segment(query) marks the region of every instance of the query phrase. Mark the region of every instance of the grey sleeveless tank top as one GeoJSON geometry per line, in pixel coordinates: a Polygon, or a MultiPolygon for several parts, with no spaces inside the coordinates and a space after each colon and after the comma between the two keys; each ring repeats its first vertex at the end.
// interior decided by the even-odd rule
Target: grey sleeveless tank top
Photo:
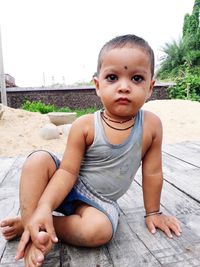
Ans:
{"type": "Polygon", "coordinates": [[[88,183],[99,193],[103,196],[115,201],[120,197],[127,191],[130,186],[137,171],[141,164],[141,151],[142,145],[143,123],[143,110],[139,110],[137,114],[135,119],[135,123],[128,138],[122,143],[118,145],[110,144],[106,137],[101,119],[100,112],[102,111],[98,111],[94,113],[94,122],[95,126],[94,131],[94,140],[91,146],[87,150],[83,159],[81,165],[79,176],[82,180],[88,183]]]}

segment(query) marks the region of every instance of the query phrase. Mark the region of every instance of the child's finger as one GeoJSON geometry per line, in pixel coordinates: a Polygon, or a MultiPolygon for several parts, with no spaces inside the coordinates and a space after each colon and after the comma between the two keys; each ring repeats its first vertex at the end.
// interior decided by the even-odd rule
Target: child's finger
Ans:
{"type": "Polygon", "coordinates": [[[180,236],[181,235],[181,231],[180,231],[176,228],[177,229],[172,229],[176,236],[180,236]]]}
{"type": "Polygon", "coordinates": [[[159,227],[159,228],[168,236],[166,237],[173,238],[172,234],[169,227],[167,225],[163,225],[159,227]]]}
{"type": "Polygon", "coordinates": [[[57,243],[58,241],[58,240],[54,227],[51,225],[47,225],[46,230],[49,234],[51,238],[52,242],[57,243]]]}
{"type": "Polygon", "coordinates": [[[181,225],[180,221],[179,220],[175,218],[176,219],[176,223],[175,224],[177,228],[177,230],[181,233],[182,232],[181,225]]]}
{"type": "Polygon", "coordinates": [[[151,232],[153,234],[157,233],[156,232],[156,229],[152,221],[148,221],[148,220],[147,218],[146,223],[147,227],[150,233],[151,232]]]}
{"type": "Polygon", "coordinates": [[[22,259],[24,257],[25,249],[30,239],[30,235],[28,231],[25,230],[23,233],[17,248],[15,259],[16,260],[22,259]]]}
{"type": "Polygon", "coordinates": [[[176,223],[172,222],[168,224],[168,227],[174,232],[176,236],[180,236],[182,231],[180,225],[178,221],[176,223]]]}

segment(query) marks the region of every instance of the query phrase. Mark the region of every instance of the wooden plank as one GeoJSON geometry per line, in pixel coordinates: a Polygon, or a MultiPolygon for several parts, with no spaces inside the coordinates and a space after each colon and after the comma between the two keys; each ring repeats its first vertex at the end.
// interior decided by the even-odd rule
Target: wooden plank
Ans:
{"type": "MultiPolygon", "coordinates": [[[[7,264],[13,264],[14,266],[15,262],[15,259],[14,258],[16,253],[17,243],[18,245],[18,240],[14,240],[16,241],[10,241],[6,243],[5,250],[3,256],[1,260],[1,265],[4,264],[4,265],[7,264]]],[[[22,261],[18,261],[20,262],[16,262],[19,266],[23,266],[22,263],[22,261]]]]}
{"type": "MultiPolygon", "coordinates": [[[[19,267],[24,266],[24,261],[23,259],[19,261],[16,262],[14,258],[16,251],[16,249],[18,244],[18,240],[16,240],[14,241],[7,242],[3,258],[2,258],[0,266],[21,266],[19,267]]],[[[60,265],[60,243],[59,243],[55,245],[53,249],[48,255],[45,260],[45,263],[41,266],[48,267],[53,267],[51,266],[59,267],[60,265]]]]}
{"type": "Polygon", "coordinates": [[[17,158],[10,158],[0,157],[0,186],[2,182],[5,178],[10,169],[12,165],[16,159],[17,158]]]}
{"type": "Polygon", "coordinates": [[[170,184],[166,182],[165,182],[163,187],[163,191],[161,201],[162,205],[168,210],[168,213],[176,215],[180,221],[196,235],[200,238],[200,227],[199,223],[200,219],[200,205],[198,202],[184,194],[184,193],[178,190],[170,184]]]}
{"type": "Polygon", "coordinates": [[[169,183],[173,184],[181,190],[192,197],[199,201],[200,201],[200,195],[199,191],[200,187],[200,178],[199,180],[200,174],[200,168],[194,166],[170,156],[170,155],[165,154],[164,156],[163,154],[163,167],[164,177],[169,183]]]}
{"type": "MultiPolygon", "coordinates": [[[[200,229],[192,227],[191,220],[192,218],[192,223],[196,222],[199,226],[199,217],[200,207],[199,203],[195,201],[171,185],[165,182],[164,184],[161,202],[162,204],[162,208],[165,212],[165,213],[177,215],[182,222],[183,232],[182,236],[178,238],[174,237],[172,240],[165,237],[165,236],[160,230],[154,235],[150,234],[145,226],[143,217],[144,213],[143,207],[141,206],[142,200],[142,190],[136,189],[136,184],[133,183],[128,193],[121,200],[123,207],[123,211],[126,217],[126,220],[132,230],[145,245],[159,262],[164,266],[178,267],[179,266],[200,266],[200,229]],[[133,207],[129,206],[132,202],[134,203],[133,207]]],[[[137,175],[136,179],[141,185],[141,176],[137,175]]]]}
{"type": "MultiPolygon", "coordinates": [[[[2,258],[0,266],[24,266],[24,261],[23,259],[19,261],[16,262],[14,258],[16,251],[17,246],[18,244],[18,240],[13,241],[7,242],[3,258],[2,258]]],[[[53,250],[51,251],[47,257],[43,266],[47,267],[51,267],[53,266],[57,267],[60,266],[60,251],[59,253],[60,248],[60,244],[56,244],[58,245],[55,245],[53,250]]]]}
{"type": "Polygon", "coordinates": [[[60,253],[61,247],[62,244],[59,242],[56,244],[55,244],[53,248],[50,252],[46,257],[43,265],[41,266],[46,267],[50,267],[54,266],[57,267],[61,266],[61,257],[60,253]]]}
{"type": "Polygon", "coordinates": [[[139,267],[140,266],[150,266],[149,264],[151,261],[152,266],[162,266],[156,260],[145,246],[138,240],[137,236],[133,234],[130,228],[124,219],[122,214],[117,232],[115,237],[107,246],[103,246],[98,248],[83,248],[65,245],[63,245],[62,260],[63,266],[74,266],[91,267],[96,266],[107,267],[116,266],[114,267],[122,266],[126,267],[127,266],[139,267]]]}
{"type": "Polygon", "coordinates": [[[80,266],[83,267],[91,267],[95,266],[108,267],[112,267],[114,266],[111,259],[106,247],[107,246],[103,246],[96,248],[90,248],[76,247],[64,244],[63,243],[61,253],[61,257],[62,267],[69,267],[67,266],[74,267],[80,266]]]}
{"type": "MultiPolygon", "coordinates": [[[[136,224],[134,219],[131,223],[131,219],[129,219],[129,224],[132,230],[136,232],[139,238],[151,252],[152,254],[162,266],[171,266],[175,267],[182,263],[182,266],[189,266],[187,267],[196,266],[200,266],[200,239],[191,231],[185,227],[183,227],[184,234],[180,238],[175,237],[172,239],[166,238],[161,231],[157,231],[156,235],[151,235],[145,227],[143,223],[138,223],[138,218],[136,224]]],[[[130,218],[137,218],[137,213],[129,213],[130,218]]],[[[151,264],[150,266],[155,266],[151,264]]]]}
{"type": "MultiPolygon", "coordinates": [[[[122,214],[117,232],[115,238],[106,246],[95,249],[91,249],[79,248],[63,244],[59,244],[53,252],[49,254],[43,266],[84,266],[101,266],[106,267],[117,266],[147,266],[152,267],[156,266],[179,267],[200,266],[200,229],[199,225],[200,217],[200,204],[188,195],[188,183],[186,188],[186,182],[190,181],[193,185],[189,191],[196,194],[196,190],[192,188],[198,186],[197,177],[199,173],[195,174],[198,169],[182,161],[186,159],[177,160],[173,157],[164,154],[164,169],[167,180],[164,183],[161,202],[165,213],[176,215],[181,221],[183,226],[183,235],[179,238],[175,237],[173,240],[166,238],[162,232],[158,231],[155,235],[151,235],[148,231],[144,223],[144,212],[141,186],[141,176],[138,174],[130,189],[119,201],[120,206],[122,210],[122,214]],[[187,190],[185,194],[183,188],[187,190]],[[180,191],[177,187],[180,186],[180,191]]],[[[11,203],[15,201],[17,195],[15,194],[12,201],[12,196],[18,186],[19,177],[22,161],[19,160],[11,170],[8,177],[4,180],[2,189],[0,187],[0,204],[7,199],[11,199],[11,203]]],[[[14,255],[14,243],[9,242],[4,246],[3,257],[0,265],[9,267],[12,266],[23,266],[22,262],[14,263],[11,256],[14,255]]],[[[187,145],[187,147],[191,146],[191,150],[198,150],[199,145],[195,143],[187,145]]],[[[13,205],[4,202],[4,206],[0,206],[0,211],[5,205],[8,207],[13,205]]],[[[0,245],[4,243],[0,241],[0,245]]],[[[13,209],[9,208],[10,212],[13,209]]]]}
{"type": "MultiPolygon", "coordinates": [[[[4,219],[4,218],[12,216],[16,216],[17,213],[18,215],[19,209],[19,202],[16,198],[12,196],[12,197],[2,199],[2,193],[0,189],[0,220],[4,219]]],[[[5,251],[6,242],[2,236],[1,234],[0,236],[0,258],[3,257],[4,249],[5,251]]],[[[15,195],[15,192],[12,193],[15,195]]]]}
{"type": "Polygon", "coordinates": [[[4,253],[7,241],[4,239],[2,235],[0,235],[0,263],[1,261],[2,256],[3,258],[3,253],[4,253]]]}
{"type": "Polygon", "coordinates": [[[24,161],[24,158],[18,158],[12,165],[9,171],[6,175],[6,177],[3,181],[0,186],[0,220],[1,220],[6,217],[15,216],[18,214],[19,210],[19,200],[18,196],[19,186],[19,181],[21,169],[22,165],[24,161]]]}
{"type": "MultiPolygon", "coordinates": [[[[200,219],[200,203],[191,198],[186,194],[181,191],[166,181],[164,181],[163,186],[161,200],[161,209],[163,208],[165,209],[165,213],[174,215],[188,228],[194,232],[198,236],[200,236],[200,227],[199,223],[200,219]]],[[[141,205],[142,201],[142,193],[135,189],[133,184],[127,194],[122,198],[126,201],[123,205],[123,211],[127,214],[129,210],[137,210],[144,214],[144,210],[141,205]],[[129,205],[133,202],[132,199],[137,199],[138,205],[135,204],[133,208],[131,209],[129,205]]],[[[136,177],[137,182],[141,185],[141,176],[138,174],[136,177]]]]}
{"type": "MultiPolygon", "coordinates": [[[[25,160],[25,158],[24,157],[20,157],[16,159],[10,168],[9,172],[6,176],[6,179],[4,179],[0,186],[1,188],[5,188],[10,187],[18,189],[19,187],[19,182],[21,171],[22,166],[25,160]]],[[[17,195],[16,197],[18,197],[17,195]]]]}
{"type": "Polygon", "coordinates": [[[185,142],[181,143],[168,145],[163,145],[163,150],[164,152],[189,163],[199,167],[200,169],[200,142],[185,142]]]}
{"type": "Polygon", "coordinates": [[[0,266],[5,267],[14,267],[12,266],[17,267],[24,267],[24,262],[23,261],[19,261],[14,263],[12,262],[13,263],[8,263],[0,264],[0,266]]]}
{"type": "Polygon", "coordinates": [[[139,267],[152,266],[156,267],[162,265],[156,259],[154,256],[146,246],[136,234],[127,222],[125,216],[121,215],[121,218],[118,227],[118,229],[115,236],[108,245],[108,250],[112,259],[114,267],[130,267],[128,266],[135,267],[139,267]]]}
{"type": "MultiPolygon", "coordinates": [[[[5,159],[0,162],[5,164],[3,165],[6,166],[4,174],[5,174],[5,179],[4,177],[1,181],[0,188],[0,220],[4,219],[4,218],[16,216],[19,212],[19,201],[18,197],[19,179],[20,172],[23,161],[23,158],[13,158],[11,161],[9,157],[7,165],[5,159]],[[10,166],[8,171],[7,167],[10,166]]],[[[0,254],[1,262],[5,260],[3,258],[6,250],[6,246],[11,246],[16,243],[14,243],[6,242],[2,236],[1,234],[0,239],[0,254]]],[[[18,263],[17,264],[19,265],[15,265],[18,266],[23,266],[18,263]]]]}
{"type": "MultiPolygon", "coordinates": [[[[19,261],[16,262],[14,258],[19,240],[14,240],[16,241],[10,241],[6,243],[5,250],[3,256],[1,260],[1,266],[24,266],[24,261],[23,259],[19,261]]],[[[54,245],[54,247],[50,253],[47,256],[43,265],[41,266],[50,267],[54,266],[56,267],[60,266],[60,253],[61,243],[57,243],[59,244],[54,245]]]]}

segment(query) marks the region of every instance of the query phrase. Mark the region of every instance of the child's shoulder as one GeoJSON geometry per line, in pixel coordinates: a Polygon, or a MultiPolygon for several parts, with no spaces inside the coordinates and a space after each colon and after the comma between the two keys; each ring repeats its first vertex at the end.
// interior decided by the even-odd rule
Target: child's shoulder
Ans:
{"type": "Polygon", "coordinates": [[[153,126],[161,126],[162,124],[161,120],[155,113],[145,110],[144,111],[144,122],[153,126]]]}
{"type": "Polygon", "coordinates": [[[144,131],[144,135],[147,136],[152,140],[156,138],[162,139],[162,124],[161,120],[157,115],[152,112],[144,110],[144,123],[143,127],[144,131]]]}
{"type": "Polygon", "coordinates": [[[71,130],[72,132],[77,131],[81,134],[81,133],[85,135],[83,136],[87,136],[89,134],[87,133],[93,132],[94,126],[94,114],[85,114],[87,115],[83,115],[77,118],[72,124],[71,130]]]}
{"type": "Polygon", "coordinates": [[[91,125],[89,124],[93,123],[94,119],[94,114],[85,114],[87,115],[83,115],[77,118],[73,123],[73,125],[82,126],[87,125],[91,125]]]}

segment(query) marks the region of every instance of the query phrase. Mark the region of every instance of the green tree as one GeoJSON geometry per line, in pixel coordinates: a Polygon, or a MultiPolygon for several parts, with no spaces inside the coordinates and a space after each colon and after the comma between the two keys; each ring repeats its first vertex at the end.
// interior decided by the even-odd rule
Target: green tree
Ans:
{"type": "Polygon", "coordinates": [[[194,68],[194,72],[196,73],[196,68],[200,68],[200,24],[199,20],[200,10],[200,0],[195,0],[193,8],[192,14],[186,14],[184,18],[182,36],[181,40],[177,41],[173,41],[170,43],[166,43],[163,48],[165,55],[161,64],[160,70],[158,72],[158,77],[163,78],[174,78],[179,75],[184,71],[187,66],[194,68]]]}
{"type": "Polygon", "coordinates": [[[161,63],[160,69],[158,70],[157,77],[161,79],[169,79],[174,80],[177,84],[176,88],[171,88],[170,91],[171,96],[176,97],[180,97],[181,94],[185,98],[189,98],[198,100],[200,99],[200,95],[198,83],[200,84],[200,80],[199,76],[200,70],[200,0],[195,0],[194,3],[192,14],[185,14],[182,32],[182,38],[178,41],[173,41],[170,43],[165,43],[163,50],[165,54],[161,63]],[[177,91],[180,89],[180,92],[177,91]]]}
{"type": "Polygon", "coordinates": [[[195,0],[192,13],[191,15],[187,14],[185,15],[183,27],[183,35],[182,39],[185,44],[186,48],[186,52],[185,61],[190,67],[193,66],[199,66],[200,64],[200,24],[199,20],[200,10],[200,0],[195,0]]]}
{"type": "Polygon", "coordinates": [[[174,40],[170,43],[165,43],[165,45],[162,50],[165,54],[165,55],[163,58],[160,69],[159,68],[158,76],[160,79],[164,79],[168,78],[172,79],[178,75],[183,71],[185,62],[186,50],[185,44],[181,38],[178,42],[174,40]]]}

